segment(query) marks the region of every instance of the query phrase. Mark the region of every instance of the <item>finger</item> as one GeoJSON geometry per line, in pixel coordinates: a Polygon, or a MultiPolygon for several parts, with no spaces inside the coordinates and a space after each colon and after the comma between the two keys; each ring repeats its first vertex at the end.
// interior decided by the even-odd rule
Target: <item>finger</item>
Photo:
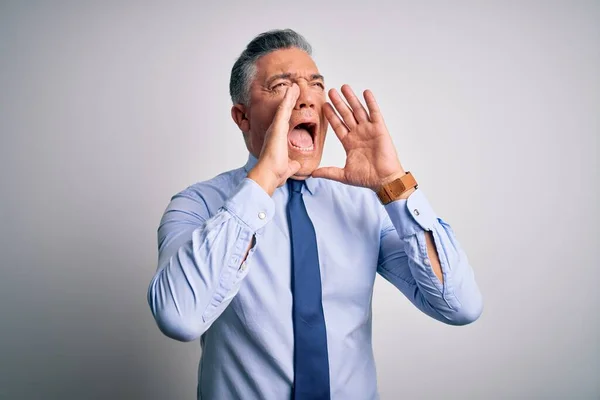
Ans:
{"type": "Polygon", "coordinates": [[[312,172],[311,176],[317,178],[323,178],[333,180],[338,182],[345,183],[345,173],[343,169],[336,167],[322,167],[317,169],[312,172]]]}
{"type": "Polygon", "coordinates": [[[339,94],[334,88],[329,91],[329,96],[332,103],[337,111],[341,116],[343,120],[347,127],[351,130],[357,125],[357,121],[352,111],[348,105],[344,101],[339,94]]]}
{"type": "Polygon", "coordinates": [[[373,94],[370,90],[365,90],[363,94],[367,106],[369,111],[370,119],[373,122],[383,122],[383,117],[380,111],[380,109],[373,94]]]}
{"type": "Polygon", "coordinates": [[[339,140],[342,141],[349,131],[347,127],[342,120],[338,116],[330,103],[325,103],[323,107],[324,107],[324,112],[325,116],[329,122],[339,140]]]}
{"type": "Polygon", "coordinates": [[[342,85],[341,90],[349,104],[352,109],[354,116],[357,122],[362,122],[369,121],[369,116],[366,110],[362,104],[349,85],[345,84],[346,85],[342,85]]]}
{"type": "Polygon", "coordinates": [[[300,162],[297,162],[299,161],[289,159],[288,164],[288,170],[286,175],[287,175],[286,179],[293,175],[300,170],[301,166],[300,162]]]}
{"type": "Polygon", "coordinates": [[[291,115],[293,109],[296,103],[299,96],[299,86],[295,83],[287,89],[283,99],[279,105],[276,111],[273,121],[272,125],[275,132],[280,132],[283,134],[284,131],[286,136],[289,129],[289,122],[291,115]]]}

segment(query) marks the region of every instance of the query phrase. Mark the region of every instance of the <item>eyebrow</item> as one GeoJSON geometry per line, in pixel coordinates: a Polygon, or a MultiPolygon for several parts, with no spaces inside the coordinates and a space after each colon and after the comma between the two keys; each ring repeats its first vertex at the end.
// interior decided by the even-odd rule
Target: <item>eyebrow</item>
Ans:
{"type": "MultiPolygon", "coordinates": [[[[286,73],[281,73],[283,74],[278,74],[270,77],[266,82],[266,86],[270,86],[272,82],[278,79],[286,79],[290,80],[296,74],[286,73]]],[[[324,82],[324,76],[320,74],[312,74],[310,77],[310,81],[320,80],[324,82]]]]}

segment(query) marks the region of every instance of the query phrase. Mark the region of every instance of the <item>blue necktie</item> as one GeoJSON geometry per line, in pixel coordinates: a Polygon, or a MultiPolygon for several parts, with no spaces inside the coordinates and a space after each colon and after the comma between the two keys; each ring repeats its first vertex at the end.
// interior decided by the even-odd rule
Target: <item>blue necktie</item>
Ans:
{"type": "Polygon", "coordinates": [[[294,377],[293,400],[330,400],[330,385],[326,330],[322,304],[322,291],[316,237],[314,228],[306,210],[301,191],[304,181],[287,179],[290,196],[287,210],[292,250],[292,276],[294,343],[294,377]]]}

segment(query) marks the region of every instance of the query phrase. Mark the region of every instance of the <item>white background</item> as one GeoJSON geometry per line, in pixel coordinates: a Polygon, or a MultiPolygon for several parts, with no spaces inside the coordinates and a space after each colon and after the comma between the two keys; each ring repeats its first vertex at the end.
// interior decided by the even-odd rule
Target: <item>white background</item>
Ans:
{"type": "MultiPolygon", "coordinates": [[[[452,225],[474,268],[486,305],[481,319],[468,327],[448,327],[423,315],[389,284],[378,277],[374,298],[374,344],[382,399],[413,399],[598,398],[600,394],[598,207],[598,138],[600,134],[600,4],[595,1],[400,2],[352,1],[257,2],[253,1],[167,2],[1,1],[0,6],[0,274],[0,398],[15,399],[194,399],[199,352],[199,342],[183,344],[161,336],[146,302],[146,289],[156,267],[156,228],[170,197],[190,184],[244,164],[247,154],[242,137],[230,117],[229,76],[234,60],[254,36],[269,29],[291,27],[305,36],[313,45],[315,59],[330,88],[348,83],[359,92],[370,87],[377,97],[405,168],[413,172],[437,213],[452,225]]],[[[330,130],[322,165],[344,165],[344,151],[330,130]]]]}

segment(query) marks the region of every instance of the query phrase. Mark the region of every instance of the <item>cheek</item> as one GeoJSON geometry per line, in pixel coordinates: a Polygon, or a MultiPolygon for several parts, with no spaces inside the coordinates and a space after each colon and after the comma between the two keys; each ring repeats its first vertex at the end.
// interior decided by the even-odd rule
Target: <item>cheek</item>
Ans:
{"type": "Polygon", "coordinates": [[[258,152],[262,149],[264,141],[264,133],[259,132],[261,131],[251,132],[252,137],[251,141],[252,141],[253,146],[258,152]]]}
{"type": "Polygon", "coordinates": [[[266,131],[270,125],[273,119],[279,105],[281,101],[263,101],[257,106],[255,106],[255,109],[251,116],[252,125],[258,130],[266,131]]]}
{"type": "Polygon", "coordinates": [[[270,125],[270,120],[268,116],[263,114],[252,114],[250,120],[250,128],[249,133],[252,146],[256,151],[260,151],[264,142],[266,132],[270,125]]]}
{"type": "Polygon", "coordinates": [[[260,114],[256,115],[256,133],[264,137],[265,134],[271,125],[277,111],[280,102],[270,102],[268,103],[264,103],[261,105],[260,114]]]}

